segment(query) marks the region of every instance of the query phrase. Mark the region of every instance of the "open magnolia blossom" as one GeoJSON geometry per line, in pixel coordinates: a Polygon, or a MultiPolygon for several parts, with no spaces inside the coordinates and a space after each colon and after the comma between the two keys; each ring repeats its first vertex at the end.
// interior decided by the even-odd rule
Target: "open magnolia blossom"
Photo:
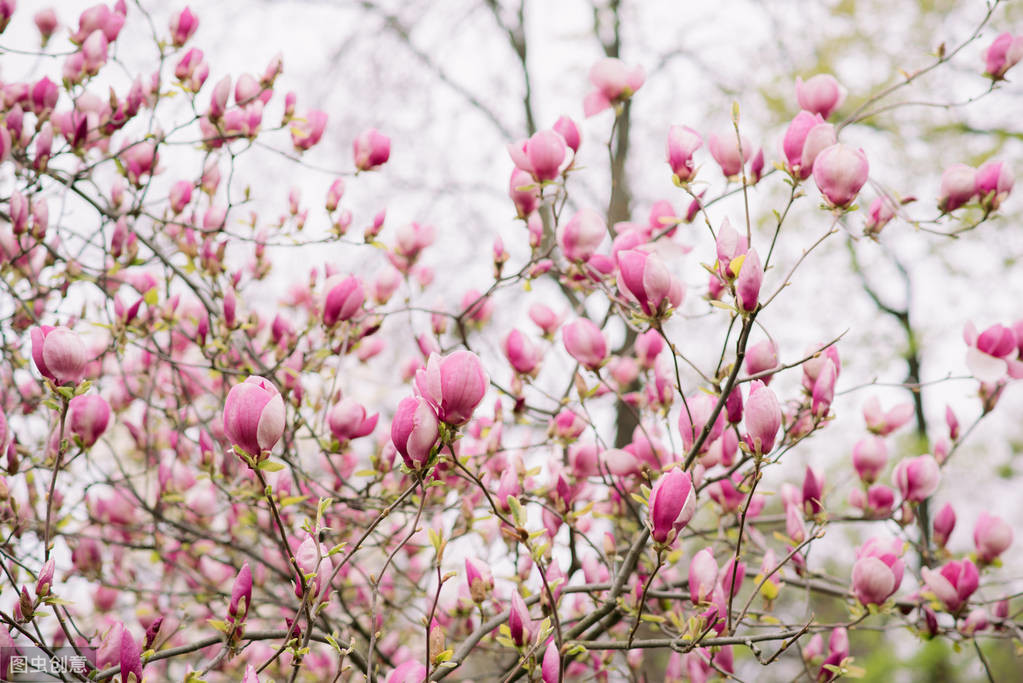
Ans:
{"type": "MultiPolygon", "coordinates": [[[[322,3],[308,12],[263,13],[257,5],[223,4],[250,40],[240,42],[205,8],[112,0],[82,8],[0,0],[0,531],[0,680],[19,679],[19,661],[80,650],[83,670],[61,674],[77,681],[584,681],[837,680],[865,675],[900,681],[902,661],[934,665],[912,675],[1018,679],[1012,648],[1023,628],[1015,498],[1023,323],[1018,310],[1019,212],[1013,190],[1019,144],[1000,118],[1020,108],[1012,82],[1023,39],[1004,31],[1001,6],[943,8],[941,20],[910,2],[882,45],[844,13],[809,6],[798,18],[822,23],[780,70],[756,31],[701,25],[700,12],[659,12],[658,3],[595,2],[582,13],[558,3],[468,5],[455,23],[449,3],[322,3]],[[295,45],[262,54],[285,33],[309,37],[300,68],[291,68],[295,45]],[[673,59],[681,29],[713,32],[683,60],[673,59]],[[331,79],[302,79],[324,54],[336,56],[331,79]],[[819,35],[864,35],[855,48],[821,44],[819,35]],[[898,34],[902,25],[935,26],[940,37],[898,34]],[[857,72],[859,54],[871,54],[870,78],[857,72]],[[832,75],[805,60],[827,53],[832,75]]],[[[761,9],[786,36],[792,19],[766,2],[761,9]]]]}

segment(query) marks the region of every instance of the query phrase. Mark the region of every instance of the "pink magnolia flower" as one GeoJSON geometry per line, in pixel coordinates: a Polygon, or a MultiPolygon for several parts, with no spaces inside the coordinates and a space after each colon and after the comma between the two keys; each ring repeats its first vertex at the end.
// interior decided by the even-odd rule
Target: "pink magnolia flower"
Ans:
{"type": "Polygon", "coordinates": [[[940,469],[933,456],[927,454],[911,458],[905,458],[897,464],[893,472],[893,479],[900,491],[904,501],[921,502],[929,497],[937,490],[941,476],[940,469]]]}
{"type": "Polygon", "coordinates": [[[629,99],[645,83],[645,70],[640,66],[628,67],[621,60],[609,57],[599,60],[590,68],[589,79],[595,89],[585,97],[583,107],[585,116],[589,117],[609,108],[614,104],[629,99]]]}
{"type": "Polygon", "coordinates": [[[690,562],[688,574],[688,582],[691,600],[694,605],[706,602],[716,586],[718,571],[718,565],[714,558],[712,548],[706,547],[695,554],[690,562]]]}
{"type": "Polygon", "coordinates": [[[950,503],[946,503],[938,512],[934,517],[933,523],[934,539],[936,544],[940,547],[944,548],[947,544],[948,540],[956,525],[956,515],[954,510],[950,503]]]}
{"type": "Polygon", "coordinates": [[[818,154],[813,164],[813,175],[816,185],[831,206],[838,208],[843,208],[851,204],[869,176],[869,166],[865,153],[839,143],[826,148],[818,154]]]}
{"type": "Polygon", "coordinates": [[[756,249],[751,249],[746,253],[735,282],[736,301],[740,309],[747,312],[751,312],[757,309],[759,294],[764,274],[763,266],[756,249]]]}
{"type": "MultiPolygon", "coordinates": [[[[679,415],[678,424],[683,444],[687,452],[692,449],[698,436],[702,433],[717,403],[716,399],[706,394],[701,393],[695,396],[688,398],[679,415]]],[[[722,409],[718,414],[706,438],[701,447],[700,452],[706,451],[713,442],[720,437],[724,427],[725,413],[722,409]]]]}
{"type": "Polygon", "coordinates": [[[561,657],[556,640],[552,638],[546,647],[542,661],[541,668],[541,679],[543,683],[561,683],[560,673],[561,657]]]}
{"type": "Polygon", "coordinates": [[[578,151],[581,143],[581,135],[575,122],[570,117],[562,115],[557,120],[552,128],[555,132],[562,136],[566,144],[574,153],[578,151]]]}
{"type": "Polygon", "coordinates": [[[563,316],[557,314],[549,307],[541,303],[535,303],[530,306],[528,314],[530,318],[541,330],[546,337],[551,337],[557,330],[563,320],[563,316]]]}
{"type": "Polygon", "coordinates": [[[361,281],[357,277],[334,275],[325,282],[322,308],[324,325],[330,327],[339,322],[350,320],[360,312],[365,299],[365,292],[361,281]]]}
{"type": "Polygon", "coordinates": [[[543,349],[529,339],[517,329],[513,329],[505,338],[503,348],[505,355],[515,372],[527,375],[535,376],[543,359],[544,353],[543,349]]]}
{"type": "Polygon", "coordinates": [[[756,454],[768,454],[773,448],[777,434],[780,429],[782,416],[780,405],[774,392],[762,382],[756,379],[751,385],[750,393],[745,405],[744,415],[748,432],[745,439],[756,454]]]}
{"type": "Polygon", "coordinates": [[[574,262],[585,262],[594,254],[608,232],[607,225],[603,217],[593,209],[585,208],[576,213],[570,220],[559,225],[556,234],[558,244],[566,258],[574,262]]]}
{"type": "Polygon", "coordinates": [[[569,354],[579,363],[590,370],[598,370],[604,363],[608,354],[607,343],[601,330],[591,320],[584,318],[580,318],[565,326],[562,332],[564,345],[569,354]]]}
{"type": "Polygon", "coordinates": [[[802,110],[792,121],[786,131],[782,144],[782,151],[787,160],[788,171],[794,177],[804,179],[811,175],[814,162],[820,152],[837,142],[834,128],[831,124],[827,124],[819,114],[813,114],[802,110]]]}
{"type": "Polygon", "coordinates": [[[30,94],[30,102],[32,111],[39,117],[47,112],[52,112],[58,101],[59,97],[59,90],[58,85],[45,76],[32,86],[30,94]]]}
{"type": "Polygon", "coordinates": [[[431,453],[439,438],[439,425],[437,417],[431,406],[421,397],[408,397],[399,402],[391,427],[391,438],[395,448],[402,457],[406,465],[413,470],[423,467],[428,461],[431,453]]]}
{"type": "Polygon", "coordinates": [[[741,267],[741,261],[736,261],[740,256],[744,256],[748,250],[747,237],[738,233],[732,226],[730,222],[726,217],[719,229],[715,243],[717,259],[717,270],[719,275],[727,280],[732,280],[738,276],[738,272],[741,267]]]}
{"type": "Polygon", "coordinates": [[[143,667],[141,657],[141,648],[132,636],[129,630],[122,626],[118,651],[121,676],[122,683],[140,683],[143,679],[143,667]]]}
{"type": "Polygon", "coordinates": [[[872,396],[863,404],[863,414],[868,430],[881,436],[886,436],[907,423],[912,419],[915,413],[912,402],[901,403],[886,411],[882,410],[880,402],[877,396],[872,396]]]}
{"type": "Polygon", "coordinates": [[[141,142],[126,145],[121,151],[119,157],[123,164],[129,181],[135,185],[140,185],[142,176],[154,174],[159,159],[154,142],[141,142]]]}
{"type": "Polygon", "coordinates": [[[31,329],[32,359],[40,373],[46,378],[59,385],[70,383],[76,384],[82,379],[88,359],[85,347],[79,336],[68,328],[43,325],[31,329]]]}
{"type": "Polygon", "coordinates": [[[471,418],[474,411],[484,397],[489,380],[477,355],[469,351],[460,350],[443,357],[435,353],[430,354],[426,367],[417,371],[415,378],[415,387],[417,392],[435,410],[438,420],[453,426],[465,425],[471,418]]]}
{"type": "Polygon", "coordinates": [[[485,563],[477,559],[470,557],[466,557],[465,562],[466,576],[466,580],[472,600],[479,605],[488,598],[494,587],[494,579],[489,566],[485,563]]]}
{"type": "Polygon", "coordinates": [[[980,199],[982,206],[989,210],[997,210],[1013,188],[1014,182],[1014,175],[1010,167],[1003,161],[993,160],[983,164],[977,169],[975,177],[975,186],[976,196],[980,199]]]}
{"type": "Polygon", "coordinates": [[[814,416],[823,418],[828,415],[834,396],[835,384],[838,374],[838,370],[831,359],[826,359],[824,364],[813,386],[811,397],[812,398],[811,411],[814,416]]]}
{"type": "Polygon", "coordinates": [[[509,196],[515,205],[518,218],[524,219],[534,212],[539,202],[539,188],[529,172],[517,167],[512,170],[509,182],[509,196]]]}
{"type": "Polygon", "coordinates": [[[367,417],[366,408],[352,398],[345,398],[334,405],[328,414],[328,425],[331,432],[336,439],[343,444],[352,439],[364,437],[372,433],[376,426],[379,418],[379,412],[367,417]]]}
{"type": "MultiPolygon", "coordinates": [[[[777,349],[773,341],[768,339],[757,343],[749,347],[746,352],[745,367],[747,372],[751,375],[756,375],[781,366],[778,358],[777,349]]],[[[769,384],[773,378],[773,374],[769,374],[761,378],[765,385],[769,384]]]]}
{"type": "Polygon", "coordinates": [[[683,292],[681,283],[671,275],[664,263],[657,256],[641,250],[627,250],[617,253],[617,263],[618,267],[617,284],[619,291],[627,297],[638,304],[646,315],[651,316],[657,315],[661,310],[662,305],[666,302],[674,309],[682,303],[683,292]]]}
{"type": "Polygon", "coordinates": [[[842,104],[845,98],[846,92],[834,77],[829,74],[817,74],[804,82],[801,78],[797,77],[796,82],[796,96],[801,109],[820,116],[825,119],[842,104]]]}
{"type": "Polygon", "coordinates": [[[558,133],[552,130],[543,130],[533,134],[530,138],[508,145],[507,149],[516,167],[528,173],[538,182],[549,181],[559,177],[566,155],[566,146],[565,139],[558,133]]]}
{"type": "Polygon", "coordinates": [[[234,623],[244,622],[251,604],[252,590],[252,574],[247,560],[240,569],[233,585],[228,611],[229,619],[234,623]]]}
{"type": "Polygon", "coordinates": [[[509,614],[508,623],[512,641],[519,647],[526,645],[532,638],[534,625],[529,613],[528,609],[517,590],[513,590],[511,598],[511,606],[509,614]]]}
{"type": "Polygon", "coordinates": [[[751,158],[753,151],[752,145],[744,136],[737,140],[734,133],[726,133],[720,136],[711,133],[708,138],[708,148],[712,156],[721,168],[724,175],[729,178],[737,175],[741,172],[743,167],[751,158]],[[740,154],[740,139],[741,141],[741,157],[740,154]]]}
{"type": "Polygon", "coordinates": [[[387,677],[386,683],[421,683],[426,679],[427,673],[425,665],[414,659],[409,659],[397,666],[387,677]]]}
{"type": "Polygon", "coordinates": [[[680,532],[688,523],[695,512],[696,494],[689,474],[679,469],[674,469],[659,478],[653,489],[649,501],[649,519],[651,530],[651,535],[656,542],[664,544],[671,544],[680,532]]]}
{"type": "Polygon", "coordinates": [[[677,183],[683,183],[692,180],[696,173],[696,167],[692,156],[703,144],[702,138],[698,132],[686,126],[672,125],[669,130],[666,148],[667,161],[677,183]]]}
{"type": "Polygon", "coordinates": [[[187,6],[171,17],[169,25],[171,33],[172,44],[176,47],[181,47],[188,41],[198,28],[199,21],[197,16],[193,14],[189,7],[187,6]]]}
{"type": "Polygon", "coordinates": [[[980,381],[986,383],[995,383],[1003,379],[1008,375],[1014,378],[1023,378],[1023,361],[1018,360],[1019,348],[1019,341],[1013,329],[1000,324],[993,325],[979,334],[971,321],[965,325],[963,334],[965,342],[969,347],[966,357],[966,364],[971,373],[980,381]]]}
{"type": "Polygon", "coordinates": [[[658,355],[664,350],[665,346],[663,339],[659,333],[655,330],[649,330],[636,336],[633,348],[638,362],[644,369],[654,369],[658,355]]]}
{"type": "Polygon", "coordinates": [[[373,127],[362,132],[353,142],[353,153],[356,168],[361,171],[369,171],[387,162],[390,154],[391,140],[373,127]]]}
{"type": "Polygon", "coordinates": [[[1023,58],[1023,36],[1014,36],[1007,31],[997,36],[985,52],[984,57],[987,75],[995,81],[1002,80],[1006,72],[1023,58]]]}
{"type": "Polygon", "coordinates": [[[252,376],[231,389],[225,402],[223,416],[224,434],[231,444],[254,457],[272,449],[281,438],[285,428],[285,409],[282,397],[274,385],[262,377],[252,376]]]}
{"type": "Polygon", "coordinates": [[[820,471],[807,465],[805,473],[801,494],[802,503],[807,515],[816,515],[820,513],[823,508],[823,498],[824,478],[820,471]]]}
{"type": "Polygon", "coordinates": [[[853,465],[860,479],[869,484],[875,482],[887,463],[887,449],[885,441],[877,436],[870,436],[855,442],[852,451],[852,457],[853,465]]]}
{"type": "Polygon", "coordinates": [[[310,149],[320,141],[324,132],[328,119],[327,113],[314,109],[307,112],[302,119],[292,119],[290,131],[293,145],[296,150],[303,151],[310,149]]]}
{"type": "Polygon", "coordinates": [[[70,402],[68,419],[70,432],[80,440],[84,448],[92,447],[106,429],[111,415],[111,408],[105,399],[98,395],[93,394],[74,397],[70,402]]]}
{"type": "Polygon", "coordinates": [[[33,18],[35,24],[41,36],[44,47],[49,39],[55,32],[58,26],[58,19],[54,8],[46,8],[36,13],[33,18]]]}
{"type": "Polygon", "coordinates": [[[895,216],[895,209],[892,200],[886,196],[875,198],[868,207],[868,215],[864,225],[864,234],[875,238],[883,229],[895,216]]]}
{"type": "Polygon", "coordinates": [[[976,169],[960,162],[949,167],[942,173],[938,198],[938,208],[945,213],[951,212],[968,203],[976,196],[977,186],[976,169]]]}
{"type": "Polygon", "coordinates": [[[1002,518],[989,514],[982,510],[975,526],[973,537],[977,552],[978,561],[985,564],[992,562],[1012,544],[1013,538],[1013,529],[1002,518]]]}
{"type": "Polygon", "coordinates": [[[926,567],[921,569],[921,576],[926,586],[944,605],[947,610],[954,613],[960,611],[979,586],[979,573],[973,562],[968,559],[950,561],[936,571],[926,567]]]}
{"type": "Polygon", "coordinates": [[[864,605],[875,604],[880,605],[896,592],[901,584],[904,572],[904,563],[901,558],[903,547],[902,542],[896,539],[887,542],[875,537],[865,542],[857,552],[857,559],[852,571],[852,589],[857,599],[864,605]]]}

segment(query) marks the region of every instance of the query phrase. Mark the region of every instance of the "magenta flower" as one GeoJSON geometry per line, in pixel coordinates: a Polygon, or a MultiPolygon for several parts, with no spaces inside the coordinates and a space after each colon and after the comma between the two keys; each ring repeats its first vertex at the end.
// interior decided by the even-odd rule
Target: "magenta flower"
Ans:
{"type": "Polygon", "coordinates": [[[466,557],[465,562],[466,576],[466,580],[470,595],[472,599],[475,603],[480,604],[487,599],[494,587],[494,579],[489,566],[480,560],[470,557],[466,557]]]}
{"type": "Polygon", "coordinates": [[[229,619],[235,623],[244,622],[251,604],[252,590],[252,574],[247,560],[242,566],[233,585],[228,611],[229,619]]]}
{"type": "Polygon", "coordinates": [[[1023,58],[1023,36],[1014,36],[1007,31],[997,36],[985,52],[984,57],[987,75],[995,81],[1002,80],[1006,72],[1023,58]]]}
{"type": "Polygon", "coordinates": [[[706,547],[695,554],[690,561],[688,573],[688,583],[691,601],[695,605],[706,602],[717,585],[718,567],[710,547],[706,547]]]}
{"type": "Polygon", "coordinates": [[[285,428],[285,409],[282,397],[274,385],[262,377],[252,376],[231,389],[225,402],[223,417],[225,435],[232,445],[242,450],[250,456],[257,456],[272,449],[281,438],[285,428]]]}
{"type": "Polygon", "coordinates": [[[1011,169],[1005,162],[994,160],[983,164],[977,169],[975,177],[975,191],[982,205],[989,210],[997,210],[1001,204],[1008,196],[1014,186],[1014,175],[1011,169]]]}
{"type": "Polygon", "coordinates": [[[475,409],[483,399],[489,381],[478,356],[472,352],[461,350],[442,357],[432,352],[425,367],[417,371],[415,378],[415,387],[417,392],[434,410],[439,420],[453,426],[462,426],[470,420],[475,409]]]}
{"type": "Polygon", "coordinates": [[[1001,555],[1012,543],[1014,534],[1011,526],[999,517],[989,514],[982,510],[975,526],[973,537],[977,552],[978,561],[985,564],[991,563],[1001,555]]]}
{"type": "Polygon", "coordinates": [[[532,639],[533,623],[527,607],[517,590],[513,590],[511,598],[511,606],[508,621],[512,641],[519,647],[522,647],[532,639]]]}
{"type": "Polygon", "coordinates": [[[367,417],[366,408],[354,400],[346,397],[334,405],[328,414],[328,425],[334,437],[343,444],[352,439],[359,438],[369,435],[376,427],[379,417],[379,412],[367,417]]]}
{"type": "Polygon", "coordinates": [[[961,163],[950,165],[944,172],[941,177],[938,199],[938,208],[944,213],[951,212],[968,203],[976,196],[977,186],[976,169],[961,163]]]}
{"type": "Polygon", "coordinates": [[[756,454],[767,454],[773,449],[776,437],[781,425],[782,415],[780,405],[774,392],[762,382],[756,379],[751,385],[750,393],[745,405],[744,414],[747,430],[746,441],[756,454]]]}
{"type": "Polygon", "coordinates": [[[686,126],[672,125],[669,130],[666,148],[667,161],[677,182],[682,183],[690,181],[696,175],[696,169],[692,154],[703,145],[702,136],[696,131],[686,126]]]}
{"type": "Polygon", "coordinates": [[[361,281],[355,276],[344,277],[339,275],[334,275],[325,282],[322,310],[324,323],[328,328],[339,322],[350,320],[359,313],[365,300],[365,292],[361,281]]]}
{"type": "Polygon", "coordinates": [[[741,310],[751,312],[757,309],[759,294],[764,274],[763,266],[756,249],[750,249],[746,254],[735,282],[736,300],[741,310]]]}
{"type": "Polygon", "coordinates": [[[921,576],[926,586],[944,605],[947,611],[954,613],[960,611],[979,586],[979,573],[973,562],[968,559],[947,562],[938,572],[927,567],[921,568],[921,576]]]}
{"type": "Polygon", "coordinates": [[[979,334],[971,321],[964,326],[963,337],[969,347],[966,357],[966,364],[971,373],[980,381],[986,383],[995,383],[1003,379],[1008,375],[1014,378],[1023,378],[1023,363],[1017,357],[1019,353],[1019,342],[1014,329],[1000,324],[993,325],[979,334]]]}
{"type": "Polygon", "coordinates": [[[938,512],[934,517],[933,524],[934,539],[936,544],[940,547],[944,548],[956,524],[956,515],[954,510],[950,503],[946,503],[938,512]]]}
{"type": "Polygon", "coordinates": [[[568,148],[572,149],[573,153],[577,152],[581,144],[581,135],[577,125],[570,117],[562,115],[557,120],[552,128],[555,132],[562,136],[568,148]]]}
{"type": "Polygon", "coordinates": [[[933,456],[925,454],[912,458],[905,458],[897,464],[893,472],[893,479],[905,501],[921,502],[931,496],[938,488],[941,477],[940,469],[933,456]]]}
{"type": "Polygon", "coordinates": [[[83,448],[90,448],[106,430],[111,414],[111,408],[105,399],[100,396],[94,394],[78,396],[70,400],[68,421],[70,431],[81,441],[83,448]]]}
{"type": "MultiPolygon", "coordinates": [[[[717,402],[716,399],[706,394],[701,393],[687,399],[680,412],[678,420],[678,425],[685,450],[690,451],[705,427],[717,402]]],[[[718,414],[708,434],[701,447],[700,452],[705,452],[713,442],[721,436],[726,418],[725,411],[721,410],[718,414]]]]}
{"type": "Polygon", "coordinates": [[[819,153],[813,163],[813,175],[816,185],[831,206],[838,208],[844,208],[851,204],[869,176],[869,164],[864,152],[839,143],[828,147],[819,153]]]}
{"type": "Polygon", "coordinates": [[[303,120],[292,120],[290,131],[294,148],[299,151],[305,151],[316,145],[322,138],[328,119],[327,113],[315,109],[307,112],[303,120]]]}
{"type": "Polygon", "coordinates": [[[179,12],[173,15],[170,20],[170,27],[172,42],[175,47],[180,47],[184,45],[195,32],[198,28],[199,20],[192,12],[188,6],[187,6],[179,12]]]}
{"type": "Polygon", "coordinates": [[[829,74],[818,74],[804,82],[801,78],[797,77],[796,82],[796,97],[801,109],[820,116],[825,120],[841,105],[845,98],[845,91],[835,78],[829,74]]]}
{"type": "Polygon", "coordinates": [[[503,345],[505,355],[515,372],[526,375],[535,376],[543,359],[544,354],[543,349],[529,339],[517,329],[513,329],[505,338],[503,345]]]}
{"type": "Polygon", "coordinates": [[[863,414],[868,430],[875,434],[886,436],[911,420],[914,414],[913,404],[909,402],[899,404],[885,412],[881,409],[880,400],[875,396],[870,396],[863,406],[863,414]]]}
{"type": "Polygon", "coordinates": [[[629,99],[645,83],[645,70],[640,66],[628,67],[621,60],[608,57],[600,60],[591,67],[589,78],[595,89],[585,97],[583,107],[585,116],[589,117],[601,112],[616,103],[629,99]]]}
{"type": "Polygon", "coordinates": [[[580,318],[565,326],[562,333],[564,346],[568,352],[575,360],[588,369],[596,371],[604,364],[608,354],[607,343],[601,330],[591,320],[584,318],[580,318]]]}
{"type": "Polygon", "coordinates": [[[76,384],[82,379],[88,359],[85,347],[79,336],[68,328],[43,325],[31,329],[32,357],[39,372],[46,378],[59,385],[70,383],[76,384]]]}
{"type": "Polygon", "coordinates": [[[586,208],[581,210],[574,215],[572,219],[559,225],[557,231],[557,242],[563,253],[568,260],[576,262],[582,262],[587,260],[594,254],[608,232],[606,223],[602,216],[594,210],[586,208]]]}
{"type": "Polygon", "coordinates": [[[552,130],[542,130],[534,134],[528,139],[519,141],[508,145],[507,149],[516,167],[528,173],[538,182],[553,180],[559,176],[566,156],[566,146],[565,139],[558,133],[552,130]]]}
{"type": "Polygon", "coordinates": [[[654,316],[660,312],[662,305],[666,300],[673,308],[681,304],[683,293],[681,283],[674,279],[660,258],[645,251],[637,250],[624,250],[617,254],[618,273],[617,284],[619,290],[624,296],[639,304],[645,315],[654,316]]]}
{"type": "Polygon", "coordinates": [[[741,137],[741,157],[739,148],[740,142],[734,134],[726,133],[720,136],[712,134],[708,137],[708,148],[712,156],[721,168],[724,175],[729,178],[739,174],[747,161],[752,157],[753,147],[745,137],[741,137]]]}
{"type": "Polygon", "coordinates": [[[664,544],[671,544],[683,528],[688,524],[695,512],[696,494],[689,474],[679,469],[674,469],[660,477],[654,487],[648,502],[651,535],[656,542],[664,544]]]}
{"type": "Polygon", "coordinates": [[[427,464],[431,453],[439,438],[439,425],[436,414],[426,400],[418,396],[404,398],[399,404],[391,425],[391,439],[396,449],[410,469],[418,469],[427,464]]]}
{"type": "Polygon", "coordinates": [[[877,436],[869,436],[858,441],[853,445],[852,456],[853,465],[860,479],[869,484],[875,482],[886,466],[888,457],[886,444],[884,440],[877,436]]]}
{"type": "Polygon", "coordinates": [[[353,142],[353,153],[356,168],[361,171],[369,171],[387,162],[390,154],[390,139],[374,128],[370,128],[360,134],[353,142]]]}
{"type": "Polygon", "coordinates": [[[131,635],[128,629],[122,626],[119,648],[119,660],[122,683],[141,683],[143,667],[141,657],[141,648],[131,635]]]}
{"type": "Polygon", "coordinates": [[[523,219],[527,218],[537,208],[539,200],[539,189],[529,172],[517,167],[512,170],[509,182],[509,196],[512,200],[516,208],[517,216],[523,219]]]}

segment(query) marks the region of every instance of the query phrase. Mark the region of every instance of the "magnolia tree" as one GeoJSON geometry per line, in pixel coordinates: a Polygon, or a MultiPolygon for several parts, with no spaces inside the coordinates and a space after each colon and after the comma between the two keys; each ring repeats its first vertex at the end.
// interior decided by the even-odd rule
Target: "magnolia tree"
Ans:
{"type": "MultiPolygon", "coordinates": [[[[885,404],[867,388],[861,412],[832,410],[846,350],[841,339],[804,339],[800,348],[780,348],[764,320],[792,282],[822,276],[813,266],[821,245],[916,229],[914,239],[979,239],[978,226],[997,216],[1014,183],[1006,160],[950,165],[941,176],[937,207],[912,200],[924,187],[894,193],[870,166],[886,149],[861,149],[846,138],[900,102],[899,93],[927,73],[969,68],[984,96],[998,89],[1023,53],[1023,36],[986,37],[983,65],[961,58],[997,19],[993,4],[968,38],[880,91],[850,94],[828,73],[811,76],[780,94],[799,106],[776,151],[751,139],[739,105],[712,133],[679,123],[664,131],[665,158],[647,160],[673,179],[678,193],[635,222],[613,220],[572,194],[579,178],[598,171],[575,164],[581,145],[616,145],[633,99],[643,97],[645,70],[608,56],[592,66],[583,112],[607,120],[605,140],[585,140],[569,116],[506,146],[512,169],[505,208],[521,223],[517,245],[476,245],[493,276],[452,299],[449,273],[424,266],[422,254],[453,247],[425,223],[389,224],[383,207],[346,207],[345,190],[389,162],[391,139],[374,128],[353,138],[351,160],[308,207],[297,190],[279,210],[268,187],[239,180],[251,155],[265,149],[297,167],[330,127],[330,116],[274,89],[283,63],[220,78],[192,39],[200,18],[186,7],[163,26],[122,0],[64,17],[1,0],[0,29],[39,32],[32,77],[1,84],[0,371],[0,567],[0,678],[17,675],[28,651],[51,658],[70,649],[82,664],[56,674],[68,680],[515,680],[705,680],[738,676],[816,681],[863,675],[854,644],[857,630],[876,630],[968,648],[991,678],[984,647],[1020,641],[1021,625],[1010,601],[1021,585],[999,558],[1013,543],[1013,523],[984,511],[974,527],[956,531],[956,506],[931,506],[949,460],[1023,370],[1023,320],[1006,318],[982,329],[960,319],[974,410],[962,423],[951,408],[942,427],[927,429],[920,396],[944,386],[921,381],[912,350],[904,403],[885,404]],[[828,483],[821,468],[786,469],[787,454],[808,440],[843,456],[839,482],[828,483]],[[361,265],[349,273],[322,261],[325,248],[354,251],[361,265]],[[857,542],[844,553],[822,543],[851,529],[857,542]],[[891,435],[915,427],[920,432],[907,450],[891,435]]],[[[882,312],[900,315],[866,284],[882,312]]]]}

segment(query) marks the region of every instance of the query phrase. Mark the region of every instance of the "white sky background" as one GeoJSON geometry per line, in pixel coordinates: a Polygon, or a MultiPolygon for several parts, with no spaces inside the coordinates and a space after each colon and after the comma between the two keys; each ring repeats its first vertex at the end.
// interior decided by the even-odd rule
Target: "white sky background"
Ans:
{"type": "MultiPolygon", "coordinates": [[[[505,190],[512,165],[503,145],[525,135],[521,72],[503,33],[482,1],[379,3],[410,27],[412,43],[454,82],[480,100],[511,134],[511,139],[428,68],[375,17],[353,2],[236,2],[191,2],[202,23],[190,45],[204,49],[212,70],[199,102],[223,74],[260,73],[276,52],[284,53],[285,74],[277,81],[277,92],[297,91],[299,112],[317,106],[330,114],[324,142],[305,156],[312,165],[350,171],[352,138],[373,125],[392,138],[391,160],[380,172],[349,180],[343,204],[355,213],[351,234],[357,237],[379,209],[387,206],[388,218],[381,240],[392,244],[395,227],[411,220],[436,224],[439,240],[423,257],[449,285],[455,304],[468,287],[483,289],[490,283],[490,245],[499,234],[512,255],[511,270],[529,253],[505,190]]],[[[838,11],[852,3],[728,1],[711,10],[700,3],[626,1],[623,11],[623,61],[645,65],[648,81],[634,98],[631,161],[634,221],[644,222],[652,202],[665,198],[683,212],[689,199],[671,184],[663,148],[668,125],[679,123],[706,133],[726,131],[733,99],[741,104],[744,134],[765,149],[768,166],[779,157],[779,140],[796,107],[792,77],[814,75],[819,59],[829,59],[850,94],[842,113],[892,77],[892,53],[907,72],[926,64],[938,43],[955,44],[967,36],[984,12],[982,2],[943,3],[944,9],[921,21],[914,3],[858,3],[856,19],[873,40],[853,41],[836,55],[831,44],[849,33],[852,23],[838,11]],[[763,93],[786,102],[786,117],[772,110],[763,93]]],[[[889,248],[911,267],[915,283],[913,310],[924,351],[924,381],[966,373],[961,328],[971,318],[981,328],[1022,318],[1023,271],[1015,262],[1023,253],[1019,220],[1021,187],[996,219],[956,242],[925,235],[900,220],[888,225],[878,245],[859,242],[859,253],[875,284],[894,280],[880,254],[889,248]]],[[[783,361],[798,358],[807,344],[853,329],[841,343],[843,366],[838,391],[870,381],[900,382],[904,365],[892,360],[902,336],[889,318],[881,318],[851,275],[843,236],[834,236],[760,320],[779,341],[783,361]]],[[[574,205],[604,208],[607,199],[606,142],[612,114],[581,118],[589,66],[602,55],[592,33],[592,11],[585,1],[533,1],[526,13],[537,125],[548,128],[561,113],[574,117],[583,131],[582,170],[568,184],[574,205]]],[[[841,141],[864,147],[871,164],[871,180],[921,200],[908,208],[914,216],[931,218],[941,170],[958,161],[976,162],[994,150],[995,140],[974,134],[918,140],[921,126],[965,120],[974,129],[1002,126],[1018,132],[1019,86],[1011,83],[969,109],[912,109],[895,114],[907,138],[859,125],[844,130],[841,141]]],[[[957,552],[971,548],[973,519],[984,508],[1017,522],[1023,518],[1023,501],[996,477],[995,467],[1009,465],[1023,435],[1023,389],[1010,385],[994,417],[982,425],[946,469],[935,507],[953,501],[960,519],[950,547],[957,552]]],[[[307,236],[326,227],[321,200],[334,175],[308,171],[266,153],[242,171],[254,186],[269,191],[262,204],[266,224],[283,211],[289,186],[300,186],[310,214],[307,236]]],[[[863,431],[859,409],[872,390],[847,394],[835,403],[839,421],[785,457],[797,475],[809,463],[828,469],[830,485],[845,481],[829,500],[845,499],[853,472],[826,464],[845,457],[863,431]]],[[[911,99],[956,102],[985,89],[981,53],[998,32],[1023,29],[1021,9],[1001,7],[979,41],[911,94],[911,99]]],[[[773,291],[798,255],[828,225],[812,185],[781,236],[775,270],[765,278],[765,291],[773,291]]],[[[289,255],[278,267],[291,281],[324,259],[369,278],[384,258],[367,247],[334,246],[289,255]]],[[[697,264],[714,260],[707,229],[695,225],[678,231],[694,253],[674,262],[689,288],[684,313],[702,314],[706,275],[697,264]]],[[[951,401],[965,427],[977,412],[973,382],[958,381],[929,389],[925,397],[933,436],[944,432],[944,404],[951,401]]],[[[676,317],[668,328],[686,354],[706,366],[719,350],[703,343],[717,322],[676,317]]],[[[751,193],[756,246],[765,253],[771,209],[784,206],[777,176],[751,193]]],[[[513,288],[498,296],[501,338],[532,301],[513,288]]],[[[32,3],[24,0],[2,42],[33,44],[32,3]]],[[[712,196],[723,184],[706,146],[697,155],[712,196]]],[[[1008,140],[999,155],[1023,178],[1019,139],[1008,140]]],[[[744,221],[740,203],[712,209],[715,228],[726,215],[738,227],[744,221]]],[[[173,6],[143,1],[163,35],[173,6]]],[[[92,2],[42,3],[55,5],[64,23],[92,2]]],[[[480,347],[492,368],[500,361],[497,334],[480,347]]],[[[780,396],[796,396],[797,373],[773,383],[780,396]]],[[[901,390],[878,391],[885,407],[908,398],[901,390]]],[[[151,46],[118,43],[120,53],[151,55],[151,46]]],[[[164,161],[168,182],[184,176],[167,156],[164,161]]],[[[878,289],[900,305],[901,289],[882,285],[878,289]]],[[[1009,556],[1023,560],[1022,530],[1009,556]]],[[[279,94],[263,121],[277,123],[279,94]]],[[[4,81],[24,77],[5,63],[4,81]]],[[[382,379],[356,369],[357,382],[382,379]]],[[[865,208],[876,194],[865,189],[859,204],[865,208]]],[[[853,215],[847,224],[858,233],[863,218],[853,215]]],[[[279,148],[291,149],[284,134],[279,148]]]]}

